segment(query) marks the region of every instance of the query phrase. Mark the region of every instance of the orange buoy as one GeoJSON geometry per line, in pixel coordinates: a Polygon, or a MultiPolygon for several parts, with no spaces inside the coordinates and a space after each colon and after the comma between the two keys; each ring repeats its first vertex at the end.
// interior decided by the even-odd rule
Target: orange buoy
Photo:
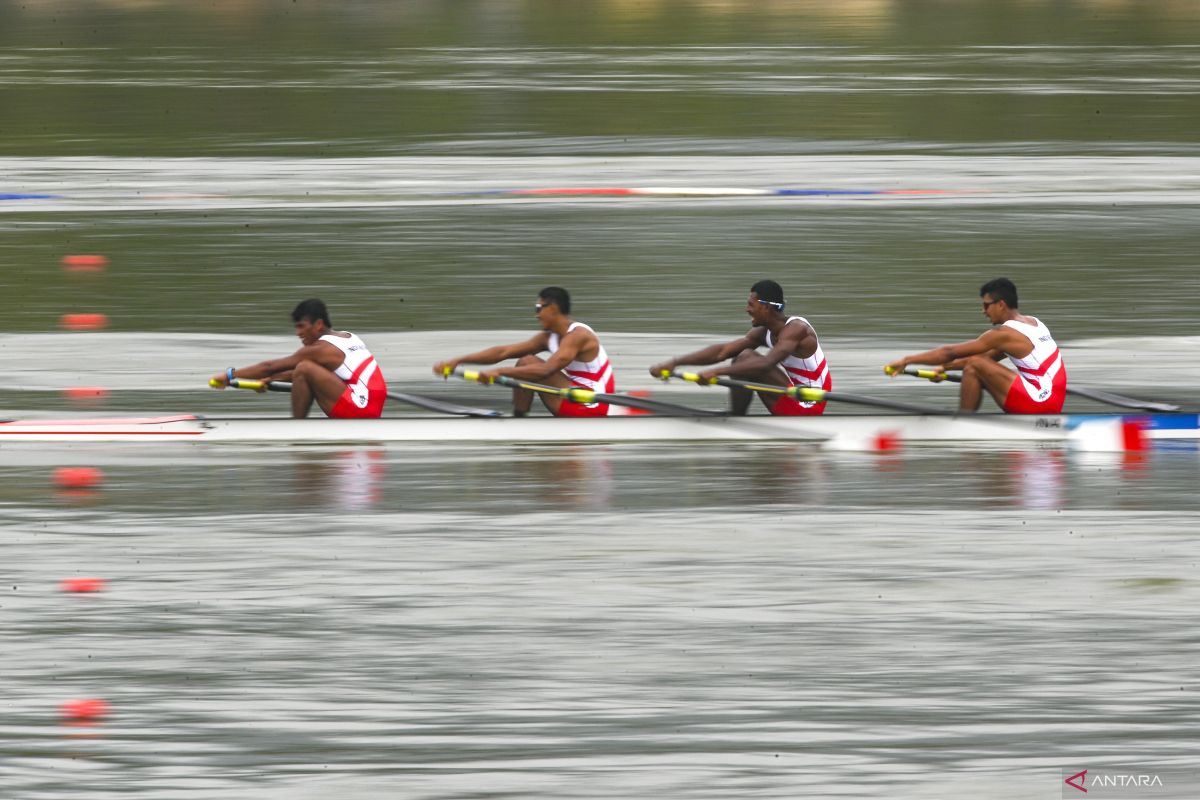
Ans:
{"type": "Polygon", "coordinates": [[[102,591],[105,587],[105,583],[104,579],[97,577],[72,577],[63,579],[60,583],[60,590],[64,592],[75,593],[88,593],[102,591]]]}
{"type": "Polygon", "coordinates": [[[77,272],[96,272],[103,271],[108,264],[108,258],[102,255],[90,254],[92,255],[67,255],[63,256],[61,262],[63,267],[66,271],[77,272]]]}
{"type": "Polygon", "coordinates": [[[60,467],[54,471],[54,481],[59,487],[67,489],[84,489],[96,486],[102,481],[103,475],[102,471],[93,467],[60,467]]]}
{"type": "Polygon", "coordinates": [[[109,320],[105,314],[99,313],[77,313],[73,314],[64,314],[60,319],[60,326],[67,330],[79,331],[88,330],[98,330],[107,327],[109,320]]]}
{"type": "Polygon", "coordinates": [[[69,399],[78,400],[83,400],[101,398],[106,397],[110,394],[110,390],[104,387],[88,386],[80,386],[78,387],[69,387],[62,390],[62,394],[69,399]]]}
{"type": "Polygon", "coordinates": [[[61,713],[66,719],[75,721],[84,720],[93,720],[105,716],[109,713],[109,704],[101,698],[86,698],[66,701],[61,706],[61,713]]]}

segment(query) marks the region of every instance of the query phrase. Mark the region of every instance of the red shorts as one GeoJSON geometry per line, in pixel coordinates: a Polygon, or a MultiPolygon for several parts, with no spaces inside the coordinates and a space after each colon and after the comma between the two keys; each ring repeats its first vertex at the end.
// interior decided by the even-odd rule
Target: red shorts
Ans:
{"type": "MultiPolygon", "coordinates": [[[[826,408],[827,403],[806,404],[796,398],[780,395],[767,407],[772,415],[787,416],[809,416],[822,415],[826,408]]],[[[827,373],[823,384],[820,388],[824,391],[831,391],[831,376],[827,373]]],[[[794,386],[798,385],[793,377],[788,374],[789,386],[794,386]]]]}
{"type": "Polygon", "coordinates": [[[327,417],[334,418],[377,418],[381,417],[386,397],[386,386],[381,378],[377,385],[373,379],[370,384],[366,404],[360,407],[356,402],[352,388],[348,386],[329,412],[327,417]]]}
{"type": "Polygon", "coordinates": [[[780,395],[769,408],[771,415],[790,416],[799,416],[820,415],[824,413],[827,404],[823,402],[809,406],[804,404],[799,400],[791,397],[780,395]]]}
{"type": "Polygon", "coordinates": [[[1066,369],[1061,367],[1053,379],[1050,395],[1040,402],[1030,394],[1028,385],[1019,375],[1013,382],[1005,398],[1002,408],[1006,413],[1023,414],[1057,414],[1061,412],[1064,404],[1066,392],[1066,369]]]}
{"type": "Polygon", "coordinates": [[[563,398],[554,416],[563,417],[601,417],[609,415],[609,404],[605,403],[597,403],[591,406],[580,404],[563,398]]]}

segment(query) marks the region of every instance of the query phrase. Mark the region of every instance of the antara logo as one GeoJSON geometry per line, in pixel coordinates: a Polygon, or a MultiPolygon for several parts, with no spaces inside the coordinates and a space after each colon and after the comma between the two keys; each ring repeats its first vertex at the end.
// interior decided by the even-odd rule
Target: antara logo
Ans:
{"type": "Polygon", "coordinates": [[[1092,788],[1119,788],[1142,787],[1146,788],[1163,787],[1163,782],[1157,774],[1106,773],[1094,775],[1089,784],[1087,778],[1088,769],[1076,773],[1063,780],[1069,786],[1085,793],[1089,791],[1088,785],[1092,788]]]}
{"type": "Polygon", "coordinates": [[[1066,784],[1087,794],[1088,790],[1084,784],[1086,782],[1087,768],[1065,779],[1066,784]]]}

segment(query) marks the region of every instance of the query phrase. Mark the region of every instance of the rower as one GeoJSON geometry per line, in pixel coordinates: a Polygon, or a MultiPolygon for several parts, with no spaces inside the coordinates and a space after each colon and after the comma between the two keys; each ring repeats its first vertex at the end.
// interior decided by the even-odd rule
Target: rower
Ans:
{"type": "Polygon", "coordinates": [[[884,370],[891,375],[901,374],[908,364],[933,365],[939,373],[961,368],[960,411],[971,414],[980,408],[984,388],[1006,413],[1029,414],[1056,414],[1061,412],[1067,391],[1067,375],[1059,349],[1045,324],[1040,319],[1019,313],[1017,289],[1008,278],[998,278],[984,284],[980,290],[983,313],[994,327],[972,340],[944,346],[893,361],[884,370]],[[997,362],[1007,356],[1017,371],[1010,370],[997,362]]]}
{"type": "Polygon", "coordinates": [[[333,330],[326,304],[317,298],[298,303],[292,313],[296,334],[303,345],[292,355],[240,368],[230,368],[212,378],[210,385],[224,389],[235,378],[264,380],[264,384],[274,381],[291,381],[292,415],[296,418],[307,417],[314,400],[330,418],[380,418],[387,393],[386,383],[376,361],[362,340],[353,333],[333,330]]]}
{"type": "MultiPolygon", "coordinates": [[[[460,364],[492,365],[513,358],[517,359],[515,366],[480,371],[478,378],[481,383],[489,383],[499,376],[541,383],[560,388],[576,387],[609,394],[615,392],[615,378],[608,355],[591,327],[570,317],[571,303],[569,293],[561,287],[547,287],[539,292],[534,305],[535,316],[543,330],[527,340],[513,344],[499,345],[452,359],[437,362],[433,367],[434,374],[446,378],[460,364]],[[550,356],[545,359],[536,354],[546,351],[550,356]]],[[[610,415],[610,405],[603,402],[583,404],[552,394],[540,393],[541,400],[553,415],[563,417],[596,417],[610,415]]],[[[532,409],[533,391],[523,388],[513,388],[513,416],[525,416],[532,409]]]]}
{"type": "MultiPolygon", "coordinates": [[[[658,378],[682,365],[711,365],[733,358],[729,365],[699,373],[699,382],[704,386],[721,375],[784,387],[795,386],[813,387],[827,391],[831,390],[831,375],[822,349],[812,325],[804,317],[784,315],[785,302],[781,286],[773,280],[760,280],[751,287],[746,310],[752,321],[752,328],[743,337],[726,343],[713,345],[650,367],[650,374],[658,378]],[[756,350],[764,346],[768,351],[762,355],[756,350]]],[[[777,393],[757,392],[761,400],[772,415],[796,416],[817,415],[824,413],[826,402],[804,401],[777,393]]],[[[733,415],[745,415],[754,394],[746,388],[730,387],[730,410],[733,415]]]]}

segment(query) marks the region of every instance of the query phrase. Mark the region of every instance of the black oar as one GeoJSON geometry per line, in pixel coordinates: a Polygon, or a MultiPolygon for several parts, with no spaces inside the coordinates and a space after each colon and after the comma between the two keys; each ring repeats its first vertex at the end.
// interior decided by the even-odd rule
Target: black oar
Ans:
{"type": "MultiPolygon", "coordinates": [[[[1180,410],[1180,406],[1153,401],[1147,401],[1115,394],[1100,390],[1068,386],[1066,393],[1117,407],[1156,412],[1172,413],[1180,410]]],[[[939,377],[950,382],[961,382],[962,378],[960,373],[946,373],[935,370],[929,370],[906,367],[903,374],[934,381],[939,377]]],[[[892,374],[885,366],[885,372],[892,374]]]]}
{"type": "MultiPolygon", "coordinates": [[[[449,403],[425,396],[393,391],[387,391],[387,397],[392,400],[420,407],[432,411],[453,415],[479,417],[498,417],[503,416],[501,412],[494,409],[488,409],[449,403]]],[[[266,382],[258,380],[235,378],[229,385],[233,388],[248,389],[257,391],[290,392],[292,388],[291,382],[275,381],[266,382]]],[[[216,389],[222,385],[214,380],[209,383],[216,389]]]]}
{"type": "Polygon", "coordinates": [[[697,373],[681,373],[664,370],[661,375],[664,380],[673,377],[702,385],[716,385],[781,395],[806,402],[837,402],[889,409],[908,413],[926,415],[945,415],[954,413],[946,410],[845,393],[828,391],[813,387],[797,386],[787,387],[723,377],[715,377],[705,383],[697,373]]]}
{"type": "Polygon", "coordinates": [[[683,416],[725,416],[725,412],[694,408],[621,394],[603,393],[579,387],[569,387],[563,388],[528,382],[505,376],[498,376],[492,381],[483,380],[477,370],[457,370],[453,373],[466,380],[482,383],[492,383],[514,388],[520,388],[536,392],[553,395],[581,404],[604,403],[641,409],[664,415],[683,416]]]}

